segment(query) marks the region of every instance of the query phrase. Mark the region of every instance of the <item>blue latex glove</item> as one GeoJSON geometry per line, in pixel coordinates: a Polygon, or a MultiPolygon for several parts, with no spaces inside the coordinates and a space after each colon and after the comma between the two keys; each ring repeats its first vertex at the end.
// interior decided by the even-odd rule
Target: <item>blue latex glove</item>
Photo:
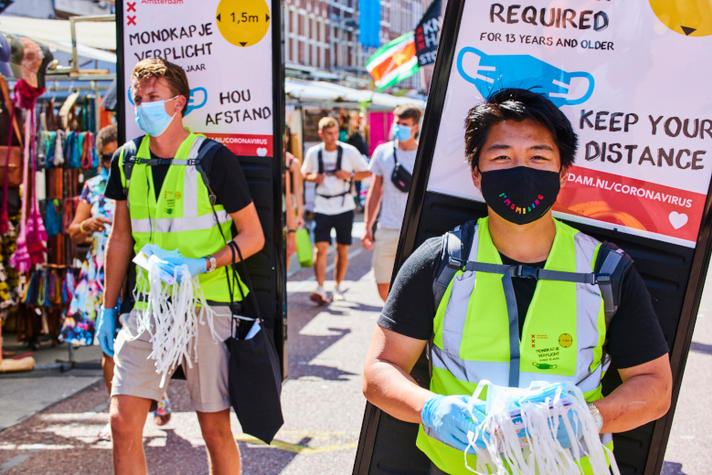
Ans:
{"type": "Polygon", "coordinates": [[[421,418],[424,426],[430,429],[439,440],[461,451],[465,451],[468,446],[468,432],[476,432],[479,424],[484,420],[485,414],[475,407],[471,414],[469,406],[473,398],[466,395],[457,395],[449,396],[437,395],[427,400],[421,412],[421,418]]]}
{"type": "Polygon", "coordinates": [[[196,259],[192,258],[187,258],[180,255],[178,256],[170,256],[160,260],[158,265],[161,272],[167,272],[172,275],[176,275],[177,282],[180,282],[181,277],[181,273],[174,274],[176,269],[182,265],[186,266],[191,277],[194,277],[207,271],[207,264],[205,258],[200,258],[196,259]]]}
{"type": "Polygon", "coordinates": [[[569,434],[564,421],[564,417],[567,418],[570,425],[576,441],[580,440],[583,437],[582,424],[576,414],[571,410],[567,410],[564,416],[559,417],[556,437],[561,446],[566,449],[571,448],[572,442],[569,437],[569,434]]]}
{"type": "MultiPolygon", "coordinates": [[[[522,424],[520,406],[527,402],[532,402],[539,403],[543,402],[547,399],[551,400],[555,398],[558,391],[560,400],[566,405],[566,401],[573,401],[574,395],[570,394],[565,384],[561,383],[557,383],[545,388],[539,393],[525,397],[511,408],[512,419],[515,424],[522,424]]],[[[559,416],[556,432],[556,437],[561,446],[566,449],[571,448],[572,444],[563,418],[567,418],[576,441],[583,437],[582,424],[575,413],[569,405],[563,416],[559,416]]],[[[517,432],[520,438],[530,437],[528,433],[524,428],[517,432]]]]}
{"type": "Polygon", "coordinates": [[[97,338],[103,352],[107,355],[113,357],[114,355],[114,341],[116,330],[116,322],[117,308],[104,308],[103,305],[100,309],[97,320],[96,328],[97,338]]]}

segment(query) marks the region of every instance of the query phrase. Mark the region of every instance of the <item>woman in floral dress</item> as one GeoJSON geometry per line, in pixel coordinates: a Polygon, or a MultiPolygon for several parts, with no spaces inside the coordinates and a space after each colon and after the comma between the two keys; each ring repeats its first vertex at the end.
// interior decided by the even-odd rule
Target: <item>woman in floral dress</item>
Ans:
{"type": "MultiPolygon", "coordinates": [[[[98,175],[86,181],[81,194],[74,218],[68,229],[69,237],[76,242],[86,242],[91,240],[91,246],[82,265],[76,287],[62,331],[62,336],[69,344],[82,345],[91,345],[94,340],[96,318],[103,302],[104,286],[104,256],[113,217],[115,202],[104,197],[112,157],[118,146],[117,131],[116,125],[111,125],[100,130],[96,139],[97,151],[100,155],[101,169],[98,175]]],[[[154,414],[155,424],[162,425],[167,423],[171,416],[170,403],[165,396],[158,404],[154,414]]],[[[102,353],[102,368],[105,381],[110,395],[114,366],[113,357],[102,353]]],[[[111,434],[110,424],[108,422],[98,435],[101,440],[110,440],[111,434]]]]}

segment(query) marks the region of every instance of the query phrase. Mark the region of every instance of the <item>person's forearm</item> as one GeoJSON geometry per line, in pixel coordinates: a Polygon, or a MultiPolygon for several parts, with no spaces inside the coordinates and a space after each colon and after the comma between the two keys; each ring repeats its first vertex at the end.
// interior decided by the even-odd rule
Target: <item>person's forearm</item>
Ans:
{"type": "Polygon", "coordinates": [[[76,242],[80,242],[92,234],[89,232],[85,232],[81,230],[81,223],[72,222],[67,229],[67,233],[72,241],[76,243],[76,242]]]}
{"type": "Polygon", "coordinates": [[[77,242],[83,241],[93,234],[89,229],[83,230],[82,227],[82,223],[83,223],[92,216],[91,211],[91,205],[85,201],[81,200],[78,205],[73,219],[67,230],[68,235],[72,241],[77,242]]]}
{"type": "Polygon", "coordinates": [[[358,181],[362,180],[369,177],[371,174],[371,172],[367,170],[366,171],[354,172],[353,175],[353,180],[358,181]]]}
{"type": "Polygon", "coordinates": [[[365,205],[364,216],[364,220],[366,229],[372,229],[377,215],[378,213],[378,209],[382,195],[379,188],[377,191],[375,187],[371,187],[368,191],[365,205]]]}
{"type": "Polygon", "coordinates": [[[366,367],[364,372],[363,391],[367,400],[390,415],[400,420],[413,423],[421,423],[421,411],[426,401],[436,394],[418,385],[410,375],[400,368],[386,361],[375,360],[366,367]]]}
{"type": "Polygon", "coordinates": [[[108,238],[105,255],[104,282],[104,306],[107,308],[112,308],[116,306],[120,295],[122,286],[130,264],[130,260],[133,244],[133,240],[130,235],[126,236],[121,236],[112,232],[108,238]]]}
{"type": "Polygon", "coordinates": [[[295,229],[296,223],[295,212],[292,208],[291,201],[287,201],[287,208],[285,212],[285,224],[288,230],[295,229]]]}
{"type": "Polygon", "coordinates": [[[318,178],[319,173],[308,173],[304,175],[304,180],[310,182],[316,182],[318,178]]]}
{"type": "Polygon", "coordinates": [[[295,185],[294,192],[294,196],[296,200],[296,205],[298,214],[303,217],[304,213],[304,204],[303,183],[301,175],[300,173],[294,181],[295,185]]]}
{"type": "Polygon", "coordinates": [[[631,430],[663,416],[668,410],[670,406],[670,388],[667,383],[654,375],[643,374],[632,377],[619,386],[610,394],[594,403],[600,412],[603,419],[602,433],[617,433],[631,430]]]}
{"type": "MultiPolygon", "coordinates": [[[[239,233],[233,240],[238,246],[244,260],[260,251],[264,247],[265,239],[261,228],[257,229],[245,230],[239,233]]],[[[217,267],[229,265],[233,262],[233,254],[229,246],[227,245],[214,254],[217,267]]],[[[239,262],[240,258],[236,252],[234,262],[239,262]]]]}

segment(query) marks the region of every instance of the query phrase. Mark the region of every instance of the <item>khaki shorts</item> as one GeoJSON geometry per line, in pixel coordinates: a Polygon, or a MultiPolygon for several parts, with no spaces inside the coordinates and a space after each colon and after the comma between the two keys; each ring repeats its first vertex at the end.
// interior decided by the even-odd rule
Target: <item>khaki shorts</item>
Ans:
{"type": "Polygon", "coordinates": [[[376,283],[381,284],[390,284],[400,233],[400,229],[389,229],[377,228],[375,235],[374,252],[373,251],[372,262],[376,283]]]}
{"type": "MultiPolygon", "coordinates": [[[[227,306],[215,306],[214,328],[221,341],[213,340],[208,325],[198,325],[197,347],[198,361],[192,363],[192,368],[184,361],[182,365],[186,378],[193,410],[203,412],[217,412],[231,407],[228,389],[228,365],[229,353],[224,342],[230,335],[231,312],[227,306]]],[[[152,350],[152,345],[146,332],[133,341],[129,335],[136,335],[136,310],[128,314],[123,314],[120,319],[123,326],[116,338],[114,346],[114,361],[115,365],[111,396],[127,395],[160,401],[163,397],[168,381],[163,389],[159,387],[161,376],[155,371],[154,360],[148,357],[152,350]]]]}

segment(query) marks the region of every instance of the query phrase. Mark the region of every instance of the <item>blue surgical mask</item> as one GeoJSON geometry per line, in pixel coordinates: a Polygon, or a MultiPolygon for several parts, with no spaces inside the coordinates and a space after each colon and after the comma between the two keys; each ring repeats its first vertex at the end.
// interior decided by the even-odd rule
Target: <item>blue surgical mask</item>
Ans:
{"type": "Polygon", "coordinates": [[[411,137],[411,127],[397,124],[393,124],[393,134],[394,138],[401,142],[408,141],[411,137]]]}
{"type": "Polygon", "coordinates": [[[176,98],[176,96],[170,99],[143,103],[135,108],[135,119],[137,124],[142,131],[151,136],[157,137],[163,134],[173,120],[175,113],[171,116],[165,111],[165,103],[176,98]]]}

